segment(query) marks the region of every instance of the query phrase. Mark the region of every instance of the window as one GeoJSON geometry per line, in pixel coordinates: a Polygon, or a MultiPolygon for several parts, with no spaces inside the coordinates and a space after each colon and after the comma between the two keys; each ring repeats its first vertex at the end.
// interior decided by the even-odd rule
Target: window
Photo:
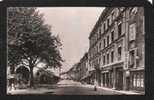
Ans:
{"type": "Polygon", "coordinates": [[[120,47],[118,47],[118,60],[122,60],[121,59],[122,48],[120,47]]]}
{"type": "Polygon", "coordinates": [[[97,50],[98,53],[100,49],[99,50],[99,45],[97,46],[98,50],[97,48],[98,52],[97,50]]]}
{"type": "Polygon", "coordinates": [[[108,17],[107,21],[107,25],[109,28],[110,23],[110,19],[108,17]]]}
{"type": "Polygon", "coordinates": [[[106,26],[105,21],[103,27],[104,25],[104,33],[106,29],[106,26]]]}
{"type": "Polygon", "coordinates": [[[120,23],[119,22],[118,29],[118,37],[120,37],[122,32],[121,33],[122,29],[121,26],[122,28],[122,24],[120,23]]]}
{"type": "Polygon", "coordinates": [[[130,68],[134,67],[135,63],[135,51],[133,50],[131,51],[130,52],[129,63],[129,67],[132,67],[130,68]]]}
{"type": "Polygon", "coordinates": [[[111,34],[111,42],[115,41],[114,40],[114,31],[112,31],[111,34]]]}
{"type": "Polygon", "coordinates": [[[102,32],[101,33],[105,32],[104,31],[104,24],[100,24],[103,26],[101,26],[101,30],[102,32]]]}
{"type": "Polygon", "coordinates": [[[114,51],[112,51],[111,54],[111,62],[115,61],[114,60],[114,51]]]}
{"type": "Polygon", "coordinates": [[[135,40],[136,36],[136,24],[134,23],[135,24],[131,24],[129,27],[129,41],[135,40]]]}
{"type": "Polygon", "coordinates": [[[144,85],[144,81],[143,72],[141,75],[141,86],[143,89],[144,85]]]}
{"type": "Polygon", "coordinates": [[[103,57],[103,63],[105,66],[105,54],[103,57]]]}
{"type": "Polygon", "coordinates": [[[140,87],[140,74],[137,74],[137,87],[140,87]]]}
{"type": "Polygon", "coordinates": [[[106,40],[104,38],[103,42],[104,40],[104,49],[106,46],[106,40]]]}
{"type": "Polygon", "coordinates": [[[101,28],[99,28],[99,38],[101,35],[101,28]]]}
{"type": "Polygon", "coordinates": [[[101,62],[101,58],[99,58],[99,66],[101,62]]]}
{"type": "Polygon", "coordinates": [[[105,24],[106,25],[105,29],[106,27],[105,31],[106,30],[108,29],[108,25],[107,20],[105,24]]]}
{"type": "Polygon", "coordinates": [[[99,44],[99,48],[101,51],[101,41],[99,44]]]}
{"type": "Polygon", "coordinates": [[[109,64],[109,52],[107,55],[107,64],[109,64]]]}
{"type": "Polygon", "coordinates": [[[109,34],[107,37],[107,47],[109,44],[109,34]]]}

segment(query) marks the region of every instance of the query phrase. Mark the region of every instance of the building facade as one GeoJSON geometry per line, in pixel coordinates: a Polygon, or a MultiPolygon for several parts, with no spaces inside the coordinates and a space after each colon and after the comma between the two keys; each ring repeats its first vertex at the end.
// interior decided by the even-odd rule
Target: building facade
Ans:
{"type": "Polygon", "coordinates": [[[89,69],[93,69],[92,71],[93,73],[91,76],[90,83],[93,84],[95,83],[100,86],[116,89],[121,90],[144,90],[144,32],[144,8],[142,7],[115,7],[117,8],[111,7],[106,7],[99,18],[90,34],[89,38],[89,42],[90,46],[89,48],[88,55],[89,69]]]}
{"type": "Polygon", "coordinates": [[[80,74],[80,69],[78,65],[80,64],[78,63],[75,64],[71,67],[73,68],[71,68],[66,72],[62,74],[64,75],[65,73],[66,78],[64,79],[69,79],[77,81],[80,79],[80,75],[79,72],[80,74]]]}
{"type": "Polygon", "coordinates": [[[83,82],[87,81],[88,69],[89,64],[88,66],[89,62],[88,61],[88,53],[86,52],[82,58],[80,60],[80,65],[79,65],[81,69],[80,73],[81,77],[80,75],[80,80],[83,82]]]}

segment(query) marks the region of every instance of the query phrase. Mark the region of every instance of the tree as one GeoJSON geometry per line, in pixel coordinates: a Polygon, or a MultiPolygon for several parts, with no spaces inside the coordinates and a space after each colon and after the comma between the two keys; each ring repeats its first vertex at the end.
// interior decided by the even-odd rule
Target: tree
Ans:
{"type": "Polygon", "coordinates": [[[61,43],[59,38],[53,35],[51,31],[50,30],[50,26],[46,24],[44,24],[43,17],[43,15],[38,13],[40,12],[35,8],[31,7],[28,8],[26,7],[12,7],[8,8],[8,33],[8,65],[14,67],[14,66],[19,64],[23,64],[29,67],[30,71],[30,86],[33,86],[33,68],[40,62],[44,62],[46,63],[48,67],[55,67],[53,68],[61,67],[62,57],[61,57],[59,49],[62,44],[61,43]]]}

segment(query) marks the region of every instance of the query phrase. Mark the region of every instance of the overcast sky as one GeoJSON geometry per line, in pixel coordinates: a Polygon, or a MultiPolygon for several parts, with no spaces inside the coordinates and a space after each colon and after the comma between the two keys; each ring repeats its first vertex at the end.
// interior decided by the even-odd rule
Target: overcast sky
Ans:
{"type": "Polygon", "coordinates": [[[46,8],[48,7],[44,7],[42,8],[38,8],[39,12],[44,14],[45,23],[49,24],[52,28],[52,31],[54,34],[58,34],[60,38],[63,45],[62,48],[61,52],[62,56],[65,61],[63,64],[62,69],[62,71],[66,71],[71,68],[73,64],[77,63],[84,54],[84,53],[88,51],[89,45],[89,40],[88,38],[91,31],[99,17],[102,12],[104,8],[88,7],[54,7],[46,8]]]}

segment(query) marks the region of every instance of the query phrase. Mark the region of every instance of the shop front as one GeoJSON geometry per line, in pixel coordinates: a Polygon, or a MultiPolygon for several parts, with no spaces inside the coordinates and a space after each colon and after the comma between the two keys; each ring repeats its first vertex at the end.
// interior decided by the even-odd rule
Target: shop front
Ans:
{"type": "Polygon", "coordinates": [[[115,78],[116,76],[115,80],[116,78],[116,82],[115,86],[117,90],[122,90],[123,88],[123,69],[121,68],[116,68],[116,74],[115,78]]]}
{"type": "Polygon", "coordinates": [[[144,91],[144,70],[131,70],[130,73],[130,88],[131,90],[144,91]]]}
{"type": "Polygon", "coordinates": [[[101,74],[101,86],[104,87],[110,87],[110,75],[109,71],[102,71],[101,74]]]}

